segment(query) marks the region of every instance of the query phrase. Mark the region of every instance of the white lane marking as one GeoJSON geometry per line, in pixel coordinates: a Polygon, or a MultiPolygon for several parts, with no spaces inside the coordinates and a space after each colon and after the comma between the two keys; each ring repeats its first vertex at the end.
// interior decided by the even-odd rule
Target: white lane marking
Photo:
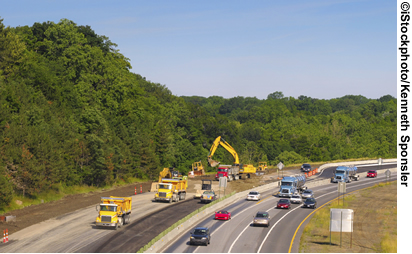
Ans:
{"type": "MultiPolygon", "coordinates": [[[[269,231],[264,239],[261,244],[257,252],[258,253],[260,253],[260,251],[269,235],[273,229],[278,223],[279,222],[287,215],[291,212],[295,210],[300,207],[300,206],[292,210],[287,213],[276,222],[269,231]]],[[[365,185],[370,184],[370,182],[368,183],[361,184],[354,186],[350,186],[346,188],[352,188],[365,185]]],[[[324,196],[334,194],[334,192],[330,192],[322,195],[316,198],[319,198],[324,196]]],[[[377,181],[381,179],[374,179],[374,182],[379,182],[377,181]]]]}

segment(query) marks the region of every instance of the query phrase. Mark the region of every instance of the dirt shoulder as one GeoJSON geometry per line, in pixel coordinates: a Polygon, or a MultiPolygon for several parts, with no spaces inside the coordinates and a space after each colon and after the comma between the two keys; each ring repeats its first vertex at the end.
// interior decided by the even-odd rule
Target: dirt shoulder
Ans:
{"type": "Polygon", "coordinates": [[[300,241],[300,252],[313,253],[342,253],[349,252],[353,253],[360,252],[366,253],[397,252],[396,247],[397,223],[397,185],[395,181],[387,185],[379,184],[378,187],[370,188],[356,192],[345,198],[346,203],[344,209],[350,209],[354,210],[354,222],[353,226],[354,230],[352,237],[352,248],[351,245],[351,233],[342,233],[342,248],[340,242],[340,233],[333,232],[331,241],[330,239],[329,226],[329,208],[337,208],[334,203],[321,208],[305,227],[304,232],[300,241]]]}

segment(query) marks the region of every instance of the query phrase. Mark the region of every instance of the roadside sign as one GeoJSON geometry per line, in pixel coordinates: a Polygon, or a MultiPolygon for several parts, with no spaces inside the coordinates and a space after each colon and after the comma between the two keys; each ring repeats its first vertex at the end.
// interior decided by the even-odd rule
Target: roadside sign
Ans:
{"type": "Polygon", "coordinates": [[[345,193],[346,191],[346,182],[339,182],[338,185],[338,193],[345,193]]]}
{"type": "Polygon", "coordinates": [[[219,187],[222,187],[226,188],[227,186],[227,178],[225,177],[219,177],[219,187]]]}
{"type": "Polygon", "coordinates": [[[277,167],[280,169],[278,170],[282,170],[284,166],[285,165],[281,162],[280,161],[277,165],[277,167]]]}
{"type": "Polygon", "coordinates": [[[354,214],[352,209],[339,209],[331,208],[330,211],[330,231],[333,232],[353,232],[353,216],[354,214]]]}

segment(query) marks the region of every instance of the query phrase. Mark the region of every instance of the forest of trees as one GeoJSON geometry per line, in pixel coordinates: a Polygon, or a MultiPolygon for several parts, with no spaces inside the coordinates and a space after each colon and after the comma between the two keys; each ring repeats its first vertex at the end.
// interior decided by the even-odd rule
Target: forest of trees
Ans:
{"type": "MultiPolygon", "coordinates": [[[[216,137],[221,136],[235,148],[239,155],[241,163],[254,163],[264,160],[275,166],[280,160],[285,164],[359,158],[396,158],[396,98],[389,95],[376,99],[369,99],[359,95],[347,95],[337,99],[324,100],[301,96],[297,98],[285,97],[282,92],[275,91],[262,100],[249,97],[224,98],[220,96],[203,97],[197,96],[176,96],[164,85],[148,81],[142,76],[132,72],[130,62],[106,36],[97,35],[90,26],[79,25],[64,18],[58,23],[51,22],[35,23],[30,27],[6,27],[0,18],[0,207],[9,203],[14,194],[34,195],[56,184],[101,186],[112,185],[121,179],[126,181],[130,178],[155,179],[162,168],[173,166],[183,172],[189,171],[192,163],[201,160],[205,165],[210,146],[216,137]]],[[[214,159],[230,164],[234,159],[223,149],[217,149],[214,159]]]]}

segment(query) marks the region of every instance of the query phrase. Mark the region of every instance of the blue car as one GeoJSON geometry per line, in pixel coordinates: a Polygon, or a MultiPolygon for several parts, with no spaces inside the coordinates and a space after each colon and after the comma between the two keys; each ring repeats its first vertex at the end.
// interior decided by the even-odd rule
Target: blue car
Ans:
{"type": "Polygon", "coordinates": [[[199,245],[199,244],[206,245],[210,244],[210,238],[211,238],[209,229],[206,227],[197,227],[191,232],[190,241],[190,245],[194,244],[199,245]]]}

